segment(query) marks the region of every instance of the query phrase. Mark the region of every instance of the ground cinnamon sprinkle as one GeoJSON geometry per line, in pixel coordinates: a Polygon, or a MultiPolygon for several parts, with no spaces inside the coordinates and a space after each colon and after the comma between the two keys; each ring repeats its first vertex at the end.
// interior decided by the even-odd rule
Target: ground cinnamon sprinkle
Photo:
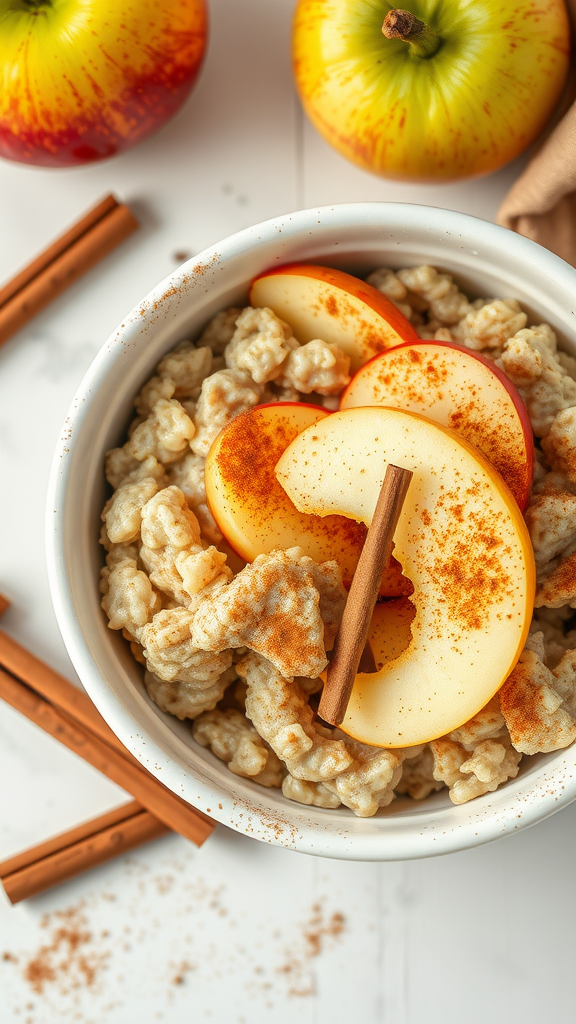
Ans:
{"type": "Polygon", "coordinates": [[[196,969],[194,965],[185,960],[183,960],[176,968],[174,976],[173,975],[171,984],[177,986],[182,985],[186,982],[187,975],[194,971],[196,969]]]}
{"type": "MultiPolygon", "coordinates": [[[[253,637],[254,650],[264,646],[273,661],[275,656],[281,662],[283,658],[290,664],[298,664],[302,661],[314,660],[318,655],[318,639],[310,639],[309,623],[293,615],[291,611],[283,611],[280,606],[274,608],[263,623],[259,623],[253,609],[254,601],[254,591],[252,581],[248,579],[238,583],[236,589],[236,605],[229,612],[229,621],[240,630],[245,624],[249,614],[258,627],[253,637]]],[[[273,562],[261,566],[261,585],[263,594],[277,594],[281,595],[286,593],[286,570],[283,563],[273,562]]],[[[313,592],[313,580],[309,577],[309,589],[313,592]]]]}
{"type": "Polygon", "coordinates": [[[444,389],[449,374],[445,365],[437,363],[435,359],[417,346],[395,355],[393,374],[388,370],[384,361],[374,381],[374,393],[377,400],[394,397],[401,399],[402,408],[418,405],[428,406],[431,401],[441,402],[445,397],[444,389]],[[414,376],[414,365],[420,366],[425,376],[414,376]]]}
{"type": "Polygon", "coordinates": [[[299,433],[288,417],[278,418],[273,425],[267,420],[265,411],[254,410],[237,417],[233,434],[224,433],[219,447],[218,462],[227,485],[235,497],[240,497],[244,502],[249,496],[252,504],[268,517],[285,506],[287,495],[278,482],[274,485],[274,468],[283,452],[299,433]],[[246,492],[247,470],[250,471],[250,496],[246,492]]]}
{"type": "Polygon", "coordinates": [[[411,347],[404,352],[396,350],[392,370],[383,359],[382,364],[371,383],[376,401],[386,405],[392,400],[400,402],[398,407],[416,410],[425,415],[428,408],[435,403],[447,403],[453,407],[446,423],[479,449],[503,477],[516,498],[521,500],[531,482],[522,435],[513,430],[507,417],[486,418],[484,397],[475,385],[467,383],[465,392],[456,386],[448,371],[448,367],[456,362],[447,355],[447,349],[436,344],[430,347],[423,345],[411,347]],[[416,365],[420,373],[413,373],[416,365]]]}
{"type": "Polygon", "coordinates": [[[506,429],[504,422],[498,420],[495,425],[485,418],[481,401],[476,401],[474,396],[465,404],[460,404],[458,410],[452,412],[449,418],[449,426],[454,429],[480,450],[503,478],[514,495],[517,499],[526,493],[526,486],[532,482],[528,479],[530,471],[523,448],[519,446],[518,435],[510,429],[506,429]]]}
{"type": "Polygon", "coordinates": [[[576,552],[561,560],[558,566],[543,579],[539,587],[537,597],[539,603],[544,604],[550,600],[555,602],[565,597],[565,601],[569,600],[576,587],[576,552]]]}
{"type": "Polygon", "coordinates": [[[316,994],[315,980],[311,970],[311,962],[323,952],[327,940],[333,942],[339,939],[345,929],[346,923],[344,915],[336,910],[327,918],[321,902],[316,902],[311,909],[310,918],[303,927],[301,943],[295,952],[291,951],[284,963],[277,969],[277,973],[286,976],[289,983],[288,994],[292,996],[312,996],[316,994]]]}
{"type": "Polygon", "coordinates": [[[542,695],[540,686],[533,683],[524,665],[520,662],[501,688],[498,695],[502,712],[505,716],[510,733],[513,738],[521,737],[531,739],[542,727],[542,695]]]}
{"type": "MultiPolygon", "coordinates": [[[[16,950],[2,953],[5,969],[19,975],[29,990],[11,1010],[22,1024],[45,1024],[62,1020],[97,1024],[110,1018],[133,1021],[119,1009],[127,999],[126,1013],[131,1008],[130,995],[135,976],[153,1002],[154,1016],[163,1020],[165,1008],[178,1002],[183,1014],[178,1020],[212,1017],[198,1001],[216,997],[216,991],[231,983],[237,989],[239,1018],[243,1008],[249,1021],[260,1004],[273,1012],[277,998],[315,996],[318,958],[330,953],[343,938],[346,930],[345,916],[320,896],[299,923],[288,931],[279,928],[277,915],[256,916],[253,923],[260,938],[255,942],[239,941],[253,908],[248,893],[237,906],[226,904],[226,884],[213,884],[198,874],[197,857],[174,838],[171,857],[153,867],[135,856],[125,860],[117,896],[108,890],[96,891],[68,908],[48,914],[33,926],[37,944],[35,951],[16,950]],[[165,885],[168,874],[174,878],[174,885],[165,885]],[[146,976],[141,975],[142,964],[147,964],[146,976]]],[[[165,1015],[176,1020],[174,1012],[165,1015]]]]}
{"type": "MultiPolygon", "coordinates": [[[[276,478],[274,470],[282,454],[299,433],[298,429],[288,416],[276,416],[272,423],[266,411],[254,409],[236,418],[233,433],[223,433],[218,453],[218,463],[223,480],[233,496],[241,500],[244,512],[252,515],[264,537],[271,521],[284,522],[292,516],[301,516],[276,478]],[[248,474],[250,478],[250,488],[248,492],[246,484],[248,474]]],[[[367,531],[365,526],[342,516],[307,516],[308,531],[333,542],[335,559],[352,545],[361,550],[367,531]]]]}
{"type": "Polygon", "coordinates": [[[57,985],[62,994],[69,993],[72,989],[93,987],[101,971],[105,969],[109,954],[100,952],[90,947],[94,937],[87,926],[87,918],[83,911],[84,902],[63,911],[57,911],[44,917],[41,926],[50,931],[49,939],[24,966],[23,975],[33,991],[40,995],[44,993],[46,986],[57,985]]]}
{"type": "Polygon", "coordinates": [[[469,508],[466,513],[467,533],[463,540],[454,535],[447,536],[434,525],[441,510],[451,518],[462,518],[463,512],[458,492],[446,492],[438,500],[435,513],[431,515],[425,509],[421,514],[430,536],[430,572],[437,588],[436,601],[447,605],[451,618],[472,630],[481,629],[489,619],[493,605],[502,602],[504,597],[513,600],[512,579],[503,564],[502,556],[505,552],[500,533],[500,513],[486,511],[479,512],[469,508]]]}
{"type": "MultiPolygon", "coordinates": [[[[311,308],[327,314],[337,321],[339,326],[351,320],[354,324],[356,336],[366,353],[373,357],[386,349],[386,340],[382,336],[382,332],[376,328],[372,319],[361,315],[359,305],[348,300],[344,291],[340,290],[338,300],[332,291],[327,294],[320,292],[316,301],[311,308]]],[[[357,298],[367,300],[366,305],[371,306],[370,297],[365,293],[360,292],[357,298]]]]}
{"type": "MultiPolygon", "coordinates": [[[[223,483],[230,495],[241,503],[244,515],[249,516],[260,538],[265,544],[280,522],[287,532],[293,525],[294,543],[302,532],[301,516],[276,478],[274,470],[280,457],[299,432],[289,415],[280,415],[279,410],[272,421],[268,411],[256,408],[240,415],[234,422],[234,429],[231,433],[223,432],[217,456],[219,469],[223,483]],[[250,489],[246,487],[247,476],[250,480],[250,489]]],[[[309,553],[317,560],[335,559],[341,567],[344,586],[350,586],[355,568],[367,534],[367,526],[340,515],[319,516],[306,514],[306,534],[308,545],[315,541],[318,546],[309,553]]],[[[409,595],[414,591],[411,584],[402,574],[401,568],[394,558],[383,574],[381,594],[387,596],[409,595]]],[[[279,546],[288,547],[285,537],[279,546]]]]}

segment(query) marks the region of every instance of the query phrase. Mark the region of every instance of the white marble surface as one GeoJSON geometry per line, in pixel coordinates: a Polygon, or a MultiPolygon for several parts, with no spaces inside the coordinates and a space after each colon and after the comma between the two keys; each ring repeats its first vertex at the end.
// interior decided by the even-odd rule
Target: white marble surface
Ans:
{"type": "MultiPolygon", "coordinates": [[[[220,827],[200,851],[173,835],[14,909],[0,899],[0,1016],[4,1024],[75,1022],[83,1024],[194,1024],[198,1021],[292,1024],[341,1024],[361,1015],[364,1024],[451,1024],[465,1018],[469,1024],[516,1017],[528,1024],[570,1020],[573,1014],[572,915],[575,908],[575,804],[537,827],[489,847],[432,861],[379,865],[321,861],[262,845],[220,827]]],[[[6,279],[104,193],[113,190],[137,210],[144,228],[0,350],[1,561],[0,587],[13,601],[2,627],[72,679],[74,675],[55,624],[46,579],[43,533],[45,491],[53,447],[76,386],[101,344],[127,311],[175,265],[175,252],[193,252],[250,223],[303,206],[355,200],[402,200],[449,207],[492,218],[519,165],[482,181],[448,186],[411,186],[379,181],[343,162],[303,120],[293,91],[289,57],[290,0],[213,0],[211,47],[199,86],[182,112],[159,135],[119,159],[80,170],[52,171],[0,164],[0,279],[6,279]]],[[[1,858],[124,801],[124,793],[8,708],[0,705],[2,804],[1,858]]]]}

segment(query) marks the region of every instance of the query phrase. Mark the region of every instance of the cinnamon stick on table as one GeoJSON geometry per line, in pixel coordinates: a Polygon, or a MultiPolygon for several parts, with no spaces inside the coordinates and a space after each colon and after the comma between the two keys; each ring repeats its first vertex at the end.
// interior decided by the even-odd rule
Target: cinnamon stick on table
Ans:
{"type": "Polygon", "coordinates": [[[0,345],[7,340],[43,308],[140,226],[127,205],[119,203],[113,195],[109,195],[91,210],[35,259],[0,290],[0,345]]]}
{"type": "Polygon", "coordinates": [[[36,895],[89,869],[107,861],[170,831],[167,827],[137,802],[133,801],[0,863],[0,880],[12,904],[36,895]]]}
{"type": "Polygon", "coordinates": [[[89,730],[139,767],[140,763],[130,753],[116,736],[101,716],[88,696],[11,637],[0,629],[0,666],[29,686],[56,707],[89,730]]]}
{"type": "Polygon", "coordinates": [[[103,818],[98,818],[0,865],[0,876],[13,903],[35,894],[166,832],[170,827],[200,846],[215,828],[215,822],[182,800],[144,769],[112,732],[86,694],[73,685],[0,629],[0,696],[41,727],[135,796],[138,801],[103,818]]]}
{"type": "Polygon", "coordinates": [[[351,585],[320,702],[318,713],[323,720],[333,725],[339,725],[343,721],[362,654],[366,645],[371,619],[376,601],[383,571],[389,563],[393,545],[393,537],[413,472],[390,464],[387,468],[372,521],[365,540],[351,585]]]}
{"type": "Polygon", "coordinates": [[[29,687],[4,670],[0,669],[0,697],[127,791],[166,825],[183,835],[199,846],[206,840],[215,827],[215,823],[175,795],[130,757],[122,754],[79,723],[58,709],[29,687]]]}

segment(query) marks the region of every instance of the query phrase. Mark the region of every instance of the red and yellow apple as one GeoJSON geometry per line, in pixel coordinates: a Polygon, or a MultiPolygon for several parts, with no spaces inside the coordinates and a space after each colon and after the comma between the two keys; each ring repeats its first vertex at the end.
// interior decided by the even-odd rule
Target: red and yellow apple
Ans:
{"type": "Polygon", "coordinates": [[[250,291],[250,304],[256,307],[268,307],[291,326],[297,339],[303,344],[317,338],[339,345],[350,358],[353,372],[377,353],[405,342],[418,340],[418,336],[410,323],[389,299],[375,288],[350,274],[321,266],[302,264],[291,264],[265,272],[253,281],[250,291]]]}
{"type": "Polygon", "coordinates": [[[190,92],[199,71],[206,43],[207,17],[205,0],[140,0],[135,4],[125,0],[0,0],[0,157],[43,166],[71,166],[98,160],[122,152],[151,134],[176,112],[190,92]]]}
{"type": "Polygon", "coordinates": [[[526,408],[516,388],[506,375],[482,355],[447,342],[419,342],[398,347],[374,358],[359,370],[343,393],[340,405],[341,409],[373,405],[380,405],[419,413],[445,426],[451,427],[479,449],[502,476],[522,510],[526,507],[532,486],[534,457],[533,431],[526,408]]]}
{"type": "Polygon", "coordinates": [[[479,452],[455,432],[415,413],[380,407],[361,407],[333,413],[300,433],[281,456],[275,474],[297,509],[313,516],[339,515],[370,525],[387,464],[393,463],[414,472],[395,534],[395,552],[414,589],[410,602],[416,610],[410,623],[407,609],[382,625],[379,657],[377,639],[371,642],[376,664],[385,663],[374,673],[358,673],[342,727],[350,736],[377,746],[394,747],[418,744],[445,734],[474,716],[497,691],[516,663],[529,630],[535,587],[534,557],[528,532],[518,506],[501,477],[479,452]],[[384,660],[391,635],[400,656],[384,660]],[[412,638],[404,649],[408,627],[412,638]]]}
{"type": "Polygon", "coordinates": [[[353,163],[382,176],[411,180],[450,180],[493,172],[521,154],[549,124],[566,81],[570,46],[568,15],[563,0],[481,0],[407,0],[408,11],[398,11],[383,0],[298,0],[293,29],[293,66],[298,90],[309,119],[330,144],[353,163]]]}
{"type": "MultiPolygon", "coordinates": [[[[230,545],[244,560],[251,562],[261,553],[298,546],[304,553],[319,562],[336,558],[341,568],[345,585],[350,585],[367,532],[365,525],[339,515],[323,517],[303,513],[297,510],[275,476],[275,467],[282,454],[299,433],[331,415],[319,407],[301,403],[275,403],[256,407],[235,418],[220,432],[211,447],[206,460],[205,478],[208,503],[219,528],[230,545]]],[[[412,592],[410,581],[403,577],[398,562],[394,558],[383,575],[380,596],[406,595],[412,592]]]]}

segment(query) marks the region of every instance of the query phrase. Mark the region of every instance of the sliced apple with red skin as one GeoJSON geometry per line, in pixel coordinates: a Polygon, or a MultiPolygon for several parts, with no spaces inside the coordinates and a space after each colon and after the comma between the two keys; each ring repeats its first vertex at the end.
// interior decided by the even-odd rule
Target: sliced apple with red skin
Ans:
{"type": "MultiPolygon", "coordinates": [[[[370,525],[387,464],[393,463],[414,472],[394,537],[396,554],[415,589],[410,601],[415,609],[409,646],[375,673],[358,673],[342,728],[350,736],[376,746],[395,747],[422,743],[456,729],[483,708],[511,672],[524,645],[531,619],[535,586],[534,557],[527,528],[514,498],[498,473],[478,451],[455,432],[415,413],[380,407],[361,407],[338,412],[301,432],[277,463],[276,475],[298,510],[315,515],[343,515],[370,525]]],[[[398,623],[394,631],[398,642],[402,623],[398,623]]]]}
{"type": "MultiPolygon", "coordinates": [[[[346,586],[351,582],[367,531],[365,526],[342,516],[321,517],[298,512],[275,476],[275,468],[279,458],[300,432],[330,415],[320,407],[302,403],[273,403],[255,407],[231,421],[220,433],[212,444],[206,460],[205,478],[208,503],[219,528],[230,545],[244,560],[252,562],[260,553],[300,546],[304,553],[319,562],[336,558],[341,568],[346,586]]],[[[404,577],[397,561],[393,558],[391,565],[382,577],[381,596],[405,595],[412,592],[412,584],[404,577]]]]}
{"type": "Polygon", "coordinates": [[[250,290],[250,304],[256,307],[267,307],[291,326],[297,339],[303,344],[317,338],[336,344],[350,357],[352,371],[356,370],[376,354],[405,342],[418,340],[418,336],[409,322],[391,301],[374,287],[345,272],[315,265],[292,264],[270,270],[255,279],[250,290]]]}
{"type": "Polygon", "coordinates": [[[534,445],[532,428],[526,408],[516,388],[503,372],[482,355],[447,342],[421,341],[398,347],[376,357],[361,368],[343,392],[340,409],[371,405],[380,405],[420,413],[440,424],[451,427],[478,448],[499,472],[511,490],[520,508],[524,510],[528,502],[532,485],[534,462],[534,445]]]}

